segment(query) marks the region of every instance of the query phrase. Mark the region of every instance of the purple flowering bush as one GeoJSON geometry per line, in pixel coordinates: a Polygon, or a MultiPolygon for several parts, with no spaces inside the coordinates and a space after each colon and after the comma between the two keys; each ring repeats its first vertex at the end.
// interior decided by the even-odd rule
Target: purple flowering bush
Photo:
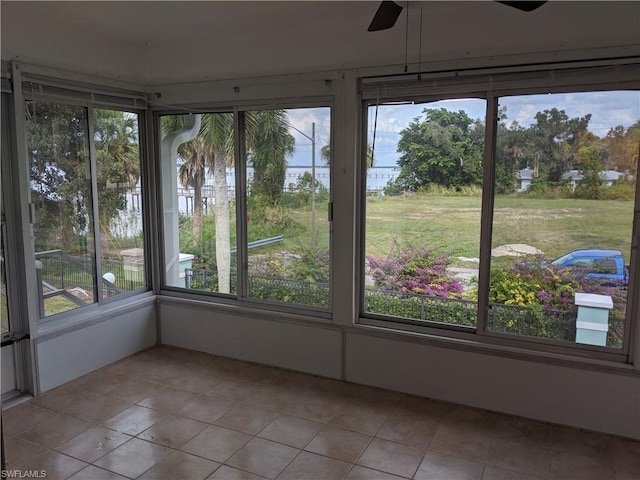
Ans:
{"type": "Polygon", "coordinates": [[[411,246],[400,250],[395,244],[388,256],[381,258],[368,255],[368,273],[372,276],[375,286],[381,290],[447,298],[462,298],[463,284],[446,270],[449,263],[449,256],[445,253],[437,253],[435,249],[411,246]]]}

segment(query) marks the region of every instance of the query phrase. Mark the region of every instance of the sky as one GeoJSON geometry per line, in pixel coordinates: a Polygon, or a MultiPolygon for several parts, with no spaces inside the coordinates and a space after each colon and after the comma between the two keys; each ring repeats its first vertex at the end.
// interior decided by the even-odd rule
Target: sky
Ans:
{"type": "MultiPolygon", "coordinates": [[[[565,111],[570,118],[581,117],[591,112],[592,116],[588,129],[601,138],[605,136],[610,128],[621,125],[626,128],[640,119],[640,91],[610,91],[608,92],[587,92],[560,94],[525,95],[500,98],[500,107],[507,107],[507,122],[516,121],[525,128],[535,122],[535,114],[546,109],[557,108],[565,111]]],[[[375,167],[395,167],[398,157],[397,146],[401,130],[407,127],[414,118],[421,117],[424,108],[445,108],[452,111],[464,110],[471,118],[484,120],[486,102],[481,99],[455,99],[423,104],[381,105],[378,109],[374,158],[375,167]]],[[[329,142],[330,124],[330,108],[325,107],[288,110],[289,123],[311,137],[311,123],[316,123],[316,165],[324,165],[319,154],[320,148],[329,142]]],[[[311,141],[292,129],[296,142],[295,153],[287,159],[290,166],[311,166],[311,141]]],[[[375,107],[370,107],[368,117],[368,142],[372,143],[375,107]]]]}

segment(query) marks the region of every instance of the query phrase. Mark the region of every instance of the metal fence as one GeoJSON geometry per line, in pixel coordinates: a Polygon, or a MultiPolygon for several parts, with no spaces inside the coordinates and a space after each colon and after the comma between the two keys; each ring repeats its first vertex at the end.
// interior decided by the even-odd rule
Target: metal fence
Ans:
{"type": "MultiPolygon", "coordinates": [[[[59,249],[36,253],[38,275],[42,284],[50,291],[57,291],[79,289],[86,292],[93,292],[96,286],[95,275],[96,268],[93,257],[89,255],[69,255],[59,249]]],[[[103,295],[107,296],[144,287],[144,280],[134,278],[125,271],[124,261],[116,259],[101,259],[103,273],[111,273],[114,277],[113,283],[103,277],[103,295]]]]}

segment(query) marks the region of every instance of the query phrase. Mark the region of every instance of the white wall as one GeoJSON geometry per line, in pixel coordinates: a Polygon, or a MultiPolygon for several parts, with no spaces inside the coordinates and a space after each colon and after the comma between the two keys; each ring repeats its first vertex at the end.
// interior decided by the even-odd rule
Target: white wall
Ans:
{"type": "Polygon", "coordinates": [[[154,346],[157,338],[155,296],[138,302],[136,308],[123,308],[120,313],[114,311],[106,318],[93,318],[88,326],[82,326],[62,334],[43,335],[35,340],[37,379],[40,394],[41,393],[147,348],[154,346]]]}
{"type": "Polygon", "coordinates": [[[273,315],[270,319],[234,314],[200,304],[183,301],[179,302],[161,297],[159,302],[160,327],[162,344],[175,346],[253,362],[266,364],[332,378],[341,378],[342,336],[340,329],[329,325],[315,325],[311,322],[297,322],[273,315]]]}

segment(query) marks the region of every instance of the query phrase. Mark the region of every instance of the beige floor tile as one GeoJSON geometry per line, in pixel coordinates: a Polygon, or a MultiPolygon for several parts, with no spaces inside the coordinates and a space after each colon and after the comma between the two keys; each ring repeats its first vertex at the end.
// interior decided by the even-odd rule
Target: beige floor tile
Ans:
{"type": "Polygon", "coordinates": [[[147,429],[161,420],[165,416],[164,413],[148,408],[135,405],[104,421],[102,425],[107,428],[121,432],[130,435],[136,435],[147,429]]]}
{"type": "Polygon", "coordinates": [[[606,454],[602,454],[593,449],[587,450],[580,450],[577,445],[575,450],[551,451],[550,473],[549,478],[553,479],[572,480],[611,480],[615,479],[615,468],[612,456],[606,454]]]}
{"type": "Polygon", "coordinates": [[[343,479],[351,467],[350,463],[345,462],[307,452],[302,452],[294,459],[278,477],[278,480],[339,480],[343,479]]]}
{"type": "Polygon", "coordinates": [[[455,407],[454,405],[439,401],[408,395],[401,398],[395,408],[393,415],[405,416],[417,416],[442,417],[450,413],[455,407]]]}
{"type": "Polygon", "coordinates": [[[470,461],[459,458],[432,452],[428,452],[424,457],[414,477],[417,480],[429,480],[444,479],[467,480],[478,480],[482,477],[484,466],[483,464],[470,461]]]}
{"type": "Polygon", "coordinates": [[[64,385],[40,394],[31,401],[40,406],[63,413],[67,411],[71,402],[83,391],[73,387],[64,385]]]}
{"type": "Polygon", "coordinates": [[[248,442],[252,437],[246,434],[215,426],[210,426],[180,448],[182,451],[206,458],[220,463],[224,462],[248,442]]]}
{"type": "Polygon", "coordinates": [[[66,442],[57,448],[59,452],[86,462],[90,464],[132,438],[130,436],[119,432],[101,427],[95,427],[86,431],[66,442]]]}
{"type": "Polygon", "coordinates": [[[61,414],[44,421],[27,431],[20,434],[19,437],[23,439],[49,448],[54,449],[74,437],[90,429],[92,425],[81,420],[65,415],[61,414]]]}
{"type": "Polygon", "coordinates": [[[223,465],[214,472],[207,480],[263,480],[265,477],[260,476],[225,465],[223,465]]]}
{"type": "Polygon", "coordinates": [[[548,478],[547,476],[541,476],[525,473],[521,471],[517,471],[495,466],[487,465],[484,470],[482,480],[544,480],[548,478]]]}
{"type": "Polygon", "coordinates": [[[429,446],[429,450],[438,453],[452,455],[472,461],[485,463],[488,455],[492,439],[491,434],[479,431],[474,427],[465,428],[462,426],[453,427],[446,425],[439,425],[437,430],[429,446]]]}
{"type": "Polygon", "coordinates": [[[553,451],[578,452],[576,451],[585,452],[595,451],[601,454],[608,454],[613,455],[613,446],[612,439],[610,435],[593,432],[585,431],[573,428],[554,425],[552,428],[552,440],[551,447],[553,451]]]}
{"type": "Polygon", "coordinates": [[[423,452],[415,448],[405,445],[385,440],[374,438],[360,458],[357,462],[358,465],[400,476],[411,478],[415,473],[423,457],[423,452]]]}
{"type": "Polygon", "coordinates": [[[254,407],[280,412],[287,408],[303,395],[302,393],[292,391],[275,386],[269,385],[267,386],[261,386],[254,394],[249,396],[240,403],[243,405],[249,407],[254,407]]]}
{"type": "Polygon", "coordinates": [[[549,448],[551,447],[552,429],[551,424],[510,416],[499,416],[495,426],[494,435],[496,439],[506,440],[521,443],[527,445],[549,448]]]}
{"type": "Polygon", "coordinates": [[[632,479],[636,480],[640,475],[637,473],[640,472],[640,441],[620,438],[613,438],[614,456],[614,462],[617,476],[615,480],[623,480],[632,479]]]}
{"type": "Polygon", "coordinates": [[[426,451],[430,444],[438,428],[438,420],[430,417],[410,416],[392,416],[387,418],[385,422],[376,435],[380,438],[408,445],[426,451]]]}
{"type": "Polygon", "coordinates": [[[215,396],[236,402],[244,400],[255,393],[259,388],[259,386],[245,382],[228,379],[223,379],[223,381],[207,393],[210,395],[215,396]]]}
{"type": "Polygon", "coordinates": [[[350,472],[345,478],[345,480],[404,480],[404,477],[401,477],[387,473],[363,467],[356,465],[354,465],[350,472]]]}
{"type": "Polygon", "coordinates": [[[359,457],[371,440],[371,437],[358,433],[331,426],[326,426],[305,448],[305,450],[322,455],[347,462],[354,463],[359,457]]]}
{"type": "Polygon", "coordinates": [[[127,477],[136,478],[158,463],[172,452],[171,449],[135,438],[134,438],[117,448],[94,463],[97,466],[127,477]]]}
{"type": "Polygon", "coordinates": [[[443,416],[441,420],[441,424],[456,428],[460,428],[476,430],[485,433],[489,433],[493,434],[499,415],[470,407],[462,406],[454,406],[449,413],[443,416]]]}
{"type": "Polygon", "coordinates": [[[145,473],[139,478],[142,480],[204,480],[221,465],[220,464],[209,460],[182,452],[177,451],[166,457],[145,473]]]}
{"type": "Polygon", "coordinates": [[[12,469],[17,465],[25,465],[31,460],[48,450],[44,447],[16,437],[7,437],[4,439],[5,443],[5,450],[8,469],[12,469]]]}
{"type": "Polygon", "coordinates": [[[138,438],[172,448],[177,449],[208,427],[208,424],[183,417],[177,416],[168,416],[138,435],[138,438]]]}
{"type": "Polygon", "coordinates": [[[46,472],[46,478],[51,479],[66,479],[75,473],[85,468],[88,464],[79,460],[70,457],[53,451],[48,451],[17,468],[24,471],[38,472],[42,471],[46,472]]]}
{"type": "Polygon", "coordinates": [[[389,407],[396,407],[404,395],[400,393],[373,387],[358,385],[354,393],[354,397],[367,400],[367,401],[382,405],[385,405],[389,407]]]}
{"type": "Polygon", "coordinates": [[[83,420],[94,423],[99,423],[123,411],[132,406],[132,404],[122,400],[91,392],[84,392],[84,394],[74,399],[71,403],[67,413],[83,420]]]}
{"type": "Polygon", "coordinates": [[[307,395],[298,399],[283,411],[285,414],[304,418],[321,423],[326,423],[332,419],[340,410],[342,405],[347,397],[338,394],[330,395],[318,395],[318,393],[310,391],[307,395]]]}
{"type": "Polygon", "coordinates": [[[300,450],[260,438],[254,438],[231,457],[226,463],[230,466],[272,479],[276,478],[289,464],[298,454],[300,450]]]}
{"type": "Polygon", "coordinates": [[[280,415],[262,430],[258,435],[260,437],[297,448],[304,448],[322,428],[322,424],[301,418],[284,415],[280,415]]]}
{"type": "Polygon", "coordinates": [[[177,414],[196,420],[208,423],[213,423],[233,408],[235,404],[231,400],[205,395],[193,399],[187,404],[176,412],[177,414]]]}
{"type": "Polygon", "coordinates": [[[105,392],[109,396],[133,403],[136,403],[146,398],[155,392],[161,389],[162,385],[145,381],[135,378],[126,381],[105,392]]]}
{"type": "Polygon", "coordinates": [[[110,471],[99,468],[92,465],[89,465],[72,476],[67,480],[127,480],[127,478],[110,471]]]}
{"type": "Polygon", "coordinates": [[[138,376],[141,380],[161,384],[166,386],[179,379],[189,375],[188,369],[182,365],[165,360],[165,361],[153,364],[149,366],[142,372],[138,376]]]}
{"type": "Polygon", "coordinates": [[[199,395],[195,393],[177,389],[170,387],[164,387],[137,403],[139,405],[165,412],[173,412],[181,408],[199,395]]]}
{"type": "Polygon", "coordinates": [[[343,395],[350,396],[354,394],[359,387],[358,385],[351,383],[329,378],[318,378],[311,386],[310,384],[311,389],[317,391],[322,392],[337,393],[343,395]]]}
{"type": "Polygon", "coordinates": [[[277,412],[250,407],[238,406],[214,422],[216,425],[252,435],[256,435],[278,416],[277,412]]]}
{"type": "Polygon", "coordinates": [[[102,394],[118,386],[131,378],[127,375],[109,370],[100,370],[90,374],[80,379],[76,384],[78,388],[93,392],[102,394]]]}
{"type": "Polygon", "coordinates": [[[241,369],[234,377],[241,381],[245,381],[249,383],[260,384],[269,384],[282,374],[282,370],[272,367],[260,365],[251,365],[246,368],[241,369]]]}
{"type": "Polygon", "coordinates": [[[17,435],[32,428],[42,421],[46,420],[58,415],[58,412],[39,406],[31,401],[29,401],[15,406],[2,412],[3,418],[3,428],[5,435],[17,435]]]}
{"type": "Polygon", "coordinates": [[[493,440],[487,460],[488,464],[522,472],[533,474],[544,477],[548,477],[551,457],[550,449],[525,444],[508,440],[493,440]]]}
{"type": "Polygon", "coordinates": [[[371,436],[375,435],[381,427],[389,415],[391,409],[385,404],[373,404],[369,401],[365,401],[355,398],[350,398],[345,401],[339,410],[328,423],[331,425],[356,432],[371,436]]]}
{"type": "Polygon", "coordinates": [[[252,365],[242,361],[229,358],[217,357],[210,365],[211,372],[213,375],[231,378],[235,378],[242,370],[247,368],[252,365]]]}
{"type": "Polygon", "coordinates": [[[187,371],[184,376],[172,380],[169,384],[170,387],[200,394],[208,393],[222,382],[223,380],[210,374],[201,373],[199,372],[187,371]]]}

